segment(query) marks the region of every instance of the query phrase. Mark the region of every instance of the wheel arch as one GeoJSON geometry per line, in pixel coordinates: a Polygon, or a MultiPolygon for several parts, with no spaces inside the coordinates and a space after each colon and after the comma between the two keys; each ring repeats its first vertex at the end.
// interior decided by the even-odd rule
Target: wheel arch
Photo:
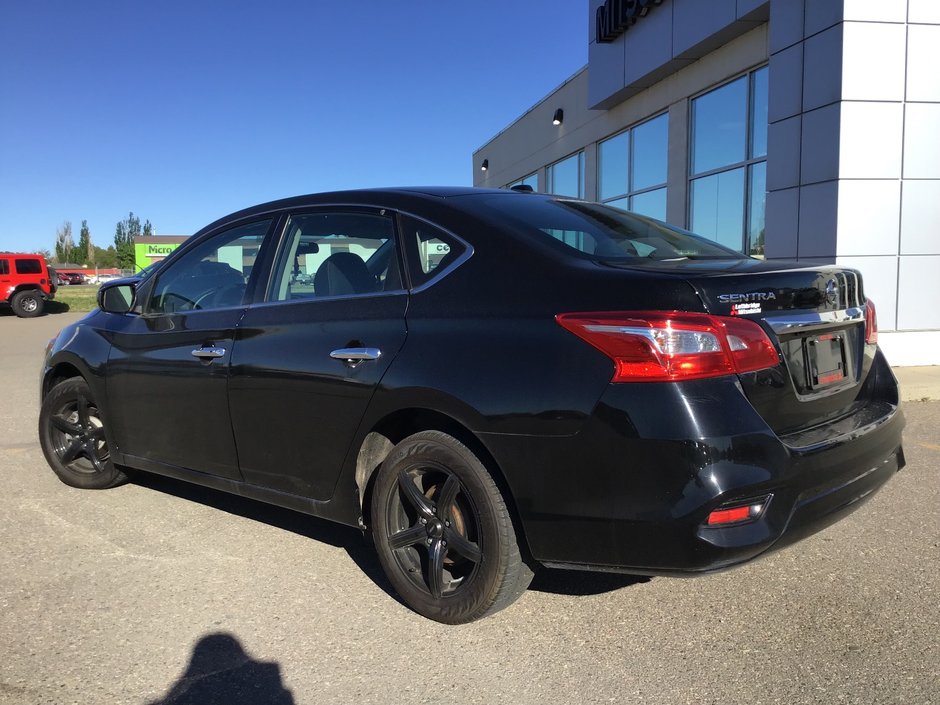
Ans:
{"type": "Polygon", "coordinates": [[[518,544],[526,561],[532,561],[520,514],[508,481],[495,457],[480,437],[461,421],[443,412],[427,408],[414,407],[400,409],[388,414],[375,423],[365,436],[358,449],[355,465],[355,480],[359,495],[362,519],[366,527],[371,525],[371,497],[377,469],[397,443],[416,432],[432,430],[448,434],[463,444],[474,453],[496,482],[512,518],[518,544]]]}

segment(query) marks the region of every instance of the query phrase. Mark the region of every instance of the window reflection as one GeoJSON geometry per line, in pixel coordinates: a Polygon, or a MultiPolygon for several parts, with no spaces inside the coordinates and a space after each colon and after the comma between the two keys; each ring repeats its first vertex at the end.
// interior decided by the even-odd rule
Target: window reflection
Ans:
{"type": "Polygon", "coordinates": [[[629,132],[626,132],[600,143],[598,151],[599,169],[599,198],[603,201],[628,193],[628,176],[629,132]]]}
{"type": "Polygon", "coordinates": [[[634,195],[631,199],[631,203],[630,210],[638,214],[647,216],[661,220],[666,220],[666,187],[634,195]]]}
{"type": "Polygon", "coordinates": [[[766,191],[766,168],[768,117],[768,69],[763,67],[692,100],[692,129],[690,182],[690,226],[694,231],[740,251],[759,256],[763,256],[766,191]]]}
{"type": "Polygon", "coordinates": [[[694,180],[692,186],[691,230],[697,234],[711,238],[723,245],[741,251],[743,246],[742,237],[742,227],[744,220],[744,186],[745,168],[739,168],[694,180]]]}
{"type": "Polygon", "coordinates": [[[507,188],[511,188],[515,186],[523,185],[530,186],[533,191],[538,191],[537,177],[537,173],[533,173],[507,185],[507,188]]]}
{"type": "Polygon", "coordinates": [[[693,174],[699,174],[743,161],[746,157],[748,80],[745,76],[693,100],[692,107],[693,132],[692,169],[693,174]]]}
{"type": "Polygon", "coordinates": [[[665,202],[666,194],[668,143],[668,114],[663,114],[622,133],[600,142],[598,146],[598,199],[615,207],[631,210],[660,219],[665,219],[666,211],[665,202]]]}
{"type": "Polygon", "coordinates": [[[749,255],[764,256],[765,234],[766,182],[766,162],[761,162],[750,166],[748,230],[749,255]]]}
{"type": "Polygon", "coordinates": [[[584,177],[583,170],[584,152],[579,153],[552,165],[547,170],[547,189],[549,193],[580,198],[584,196],[584,177]]]}
{"type": "Polygon", "coordinates": [[[667,179],[668,131],[668,115],[663,115],[658,118],[651,120],[636,127],[633,131],[632,180],[631,190],[636,191],[666,183],[667,179]]]}

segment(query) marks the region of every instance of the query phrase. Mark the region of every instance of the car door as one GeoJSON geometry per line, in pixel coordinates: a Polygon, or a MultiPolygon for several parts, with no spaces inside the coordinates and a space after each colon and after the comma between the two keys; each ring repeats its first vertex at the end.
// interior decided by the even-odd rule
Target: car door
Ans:
{"type": "Polygon", "coordinates": [[[115,412],[112,424],[117,445],[129,463],[155,470],[170,466],[239,480],[240,476],[228,405],[227,382],[236,328],[245,311],[247,298],[259,271],[254,271],[272,221],[264,219],[229,227],[201,241],[165,267],[152,282],[141,287],[140,315],[127,314],[113,329],[107,392],[110,406],[115,412]]]}
{"type": "Polygon", "coordinates": [[[292,214],[286,224],[265,301],[250,307],[238,328],[229,387],[232,419],[241,471],[246,481],[293,494],[323,500],[329,498],[356,430],[379,381],[404,342],[407,295],[402,284],[398,248],[392,216],[384,211],[362,208],[321,208],[292,214]]]}

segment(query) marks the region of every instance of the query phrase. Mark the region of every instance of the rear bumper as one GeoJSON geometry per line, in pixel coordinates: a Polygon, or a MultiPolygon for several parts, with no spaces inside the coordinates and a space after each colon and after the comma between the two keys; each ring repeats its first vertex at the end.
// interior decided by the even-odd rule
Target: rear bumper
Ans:
{"type": "Polygon", "coordinates": [[[901,433],[905,422],[898,404],[896,384],[886,366],[881,397],[856,406],[851,414],[825,427],[789,437],[777,437],[750,405],[733,377],[671,385],[611,385],[583,430],[576,437],[556,438],[489,436],[488,442],[510,485],[532,557],[547,566],[618,571],[642,574],[694,574],[724,569],[787,545],[824,528],[857,509],[904,464],[901,433]],[[751,522],[723,527],[706,527],[706,516],[721,505],[772,496],[764,512],[751,522]]]}

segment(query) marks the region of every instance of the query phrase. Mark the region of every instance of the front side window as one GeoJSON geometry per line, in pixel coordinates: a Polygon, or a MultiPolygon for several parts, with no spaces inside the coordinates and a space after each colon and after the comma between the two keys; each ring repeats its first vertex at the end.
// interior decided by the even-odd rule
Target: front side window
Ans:
{"type": "Polygon", "coordinates": [[[768,75],[766,66],[692,100],[692,132],[690,162],[690,225],[692,230],[715,240],[725,246],[757,256],[763,255],[766,190],[768,75]]]}
{"type": "Polygon", "coordinates": [[[668,140],[668,115],[664,114],[598,143],[598,190],[599,200],[613,206],[662,220],[666,219],[666,195],[668,140]]]}
{"type": "Polygon", "coordinates": [[[0,257],[0,275],[9,275],[9,261],[6,259],[0,257]]]}
{"type": "Polygon", "coordinates": [[[341,296],[370,295],[386,291],[395,291],[403,289],[391,216],[370,213],[321,211],[316,213],[293,215],[288,222],[284,242],[273,281],[271,300],[284,301],[341,296]]]}
{"type": "Polygon", "coordinates": [[[585,190],[584,181],[584,153],[583,151],[549,166],[546,173],[547,179],[547,185],[546,192],[554,194],[579,198],[583,198],[585,190]]]}
{"type": "Polygon", "coordinates": [[[219,233],[200,244],[160,271],[145,308],[145,313],[160,314],[222,308],[241,305],[244,301],[248,282],[262,243],[271,223],[270,219],[239,226],[219,233]]]}

